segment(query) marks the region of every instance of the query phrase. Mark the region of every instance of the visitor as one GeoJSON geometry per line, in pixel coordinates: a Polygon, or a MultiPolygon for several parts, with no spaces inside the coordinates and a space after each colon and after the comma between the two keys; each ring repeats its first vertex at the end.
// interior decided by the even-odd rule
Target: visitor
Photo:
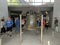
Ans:
{"type": "Polygon", "coordinates": [[[9,36],[12,37],[12,30],[13,22],[11,18],[9,16],[5,23],[5,26],[7,30],[6,30],[9,36]]]}
{"type": "Polygon", "coordinates": [[[17,16],[15,20],[16,31],[14,32],[18,32],[16,33],[20,32],[20,20],[17,16]]]}
{"type": "Polygon", "coordinates": [[[4,25],[5,25],[5,21],[3,17],[1,20],[1,35],[6,32],[4,25]]]}

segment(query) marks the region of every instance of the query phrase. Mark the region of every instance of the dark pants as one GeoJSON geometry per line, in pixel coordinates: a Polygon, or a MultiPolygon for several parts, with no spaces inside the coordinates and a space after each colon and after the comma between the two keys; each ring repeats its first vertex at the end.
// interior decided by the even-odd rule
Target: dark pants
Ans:
{"type": "Polygon", "coordinates": [[[4,27],[1,28],[1,33],[5,33],[6,31],[4,27]]]}
{"type": "Polygon", "coordinates": [[[46,29],[48,29],[49,25],[45,25],[46,29]]]}
{"type": "Polygon", "coordinates": [[[12,32],[12,27],[7,27],[7,33],[8,31],[12,32]]]}

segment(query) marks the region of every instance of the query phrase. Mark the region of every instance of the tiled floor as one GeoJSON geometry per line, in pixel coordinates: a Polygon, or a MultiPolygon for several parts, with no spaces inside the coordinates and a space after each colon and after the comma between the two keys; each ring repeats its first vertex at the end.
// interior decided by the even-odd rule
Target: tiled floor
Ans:
{"type": "MultiPolygon", "coordinates": [[[[60,45],[60,33],[58,33],[54,31],[53,31],[50,29],[46,31],[44,29],[43,41],[41,43],[40,37],[40,33],[37,34],[35,31],[25,31],[23,34],[23,40],[21,45],[48,45],[49,42],[50,44],[51,45],[60,45]]],[[[2,41],[3,44],[1,45],[20,45],[20,43],[19,38],[20,38],[18,34],[13,34],[13,38],[12,38],[5,36],[7,35],[3,36],[2,41]]]]}

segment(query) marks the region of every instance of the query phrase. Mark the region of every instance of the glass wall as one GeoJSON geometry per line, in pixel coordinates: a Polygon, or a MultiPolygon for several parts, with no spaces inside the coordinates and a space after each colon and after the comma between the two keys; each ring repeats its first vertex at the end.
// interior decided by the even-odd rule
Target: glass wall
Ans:
{"type": "MultiPolygon", "coordinates": [[[[54,3],[54,0],[21,0],[29,4],[26,5],[30,4],[31,5],[42,5],[50,3],[54,3]]],[[[10,5],[23,5],[21,4],[23,3],[18,0],[7,0],[9,6],[10,5]]],[[[24,3],[24,5],[25,5],[25,4],[24,3]]]]}
{"type": "Polygon", "coordinates": [[[54,0],[25,0],[25,1],[30,3],[31,4],[32,2],[32,5],[42,5],[50,3],[54,3],[54,0]]]}
{"type": "Polygon", "coordinates": [[[36,3],[39,2],[37,3],[42,2],[40,3],[45,2],[54,2],[54,0],[24,0],[24,1],[29,2],[33,2],[34,4],[34,2],[36,3]]]}
{"type": "Polygon", "coordinates": [[[17,0],[7,0],[8,5],[19,5],[19,1],[17,0]]]}

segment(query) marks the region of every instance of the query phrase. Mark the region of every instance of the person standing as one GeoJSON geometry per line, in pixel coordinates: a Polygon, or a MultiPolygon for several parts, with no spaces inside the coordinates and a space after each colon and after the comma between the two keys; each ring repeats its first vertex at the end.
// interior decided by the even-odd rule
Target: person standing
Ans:
{"type": "Polygon", "coordinates": [[[14,32],[20,32],[20,19],[17,17],[15,20],[16,31],[14,32]]]}
{"type": "Polygon", "coordinates": [[[41,21],[38,17],[37,22],[37,26],[40,27],[41,25],[41,21]]]}
{"type": "Polygon", "coordinates": [[[24,27],[25,20],[23,18],[22,21],[22,27],[24,27]]]}
{"type": "Polygon", "coordinates": [[[6,32],[5,29],[4,24],[5,26],[5,21],[3,17],[1,20],[1,35],[6,32]]]}
{"type": "Polygon", "coordinates": [[[59,32],[58,31],[58,20],[56,16],[55,18],[54,24],[55,26],[55,31],[59,32]]]}
{"type": "Polygon", "coordinates": [[[11,38],[12,35],[12,30],[13,22],[11,18],[9,16],[5,23],[5,26],[7,30],[6,31],[11,38]]]}

